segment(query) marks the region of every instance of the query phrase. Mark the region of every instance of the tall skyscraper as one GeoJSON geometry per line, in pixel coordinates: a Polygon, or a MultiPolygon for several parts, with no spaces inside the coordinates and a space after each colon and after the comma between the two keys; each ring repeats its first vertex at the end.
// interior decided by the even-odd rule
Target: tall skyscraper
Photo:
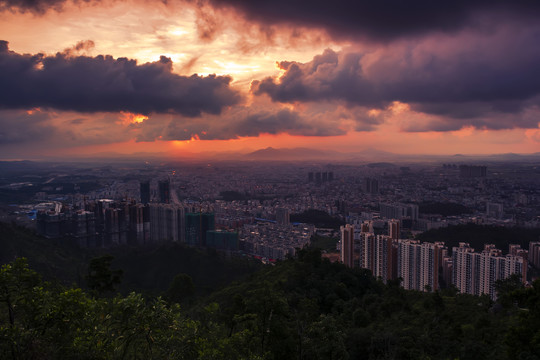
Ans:
{"type": "Polygon", "coordinates": [[[354,265],[354,227],[349,224],[340,227],[341,233],[341,252],[340,256],[341,260],[346,266],[353,267],[354,265]]]}
{"type": "Polygon", "coordinates": [[[143,204],[144,205],[149,203],[150,201],[150,182],[148,181],[144,182],[140,182],[140,194],[141,204],[143,204]]]}
{"type": "Polygon", "coordinates": [[[159,197],[161,203],[169,204],[170,202],[170,183],[169,179],[165,180],[162,180],[158,182],[159,197]]]}

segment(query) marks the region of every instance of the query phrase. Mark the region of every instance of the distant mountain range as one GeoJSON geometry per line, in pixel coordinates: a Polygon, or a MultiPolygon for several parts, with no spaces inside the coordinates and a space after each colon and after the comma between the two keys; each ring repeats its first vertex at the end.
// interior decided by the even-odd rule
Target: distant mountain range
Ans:
{"type": "Polygon", "coordinates": [[[255,160],[306,160],[321,159],[334,158],[339,156],[343,156],[343,154],[331,151],[327,151],[307,148],[286,148],[276,149],[272,147],[267,147],[267,148],[254,151],[244,155],[244,159],[255,160]]]}
{"type": "Polygon", "coordinates": [[[197,153],[185,152],[181,153],[151,152],[142,152],[130,154],[112,153],[102,153],[61,158],[60,157],[37,159],[32,159],[38,161],[71,162],[122,162],[126,161],[130,162],[151,161],[149,162],[176,161],[196,162],[203,161],[329,161],[370,163],[371,162],[420,162],[424,161],[458,163],[462,162],[519,161],[532,162],[540,161],[540,152],[525,154],[508,153],[502,154],[468,154],[440,155],[418,154],[398,154],[371,148],[355,152],[342,152],[323,149],[299,147],[295,148],[278,148],[269,147],[249,152],[236,152],[232,151],[220,152],[205,152],[197,153]]]}
{"type": "Polygon", "coordinates": [[[517,154],[513,153],[503,154],[473,155],[456,154],[451,155],[398,154],[375,149],[367,149],[357,152],[340,152],[327,150],[307,148],[278,148],[269,147],[255,151],[236,157],[231,153],[227,154],[239,159],[252,160],[300,161],[301,160],[321,160],[374,162],[375,161],[423,161],[427,160],[434,161],[462,162],[473,161],[540,161],[540,152],[529,154],[517,154]]]}

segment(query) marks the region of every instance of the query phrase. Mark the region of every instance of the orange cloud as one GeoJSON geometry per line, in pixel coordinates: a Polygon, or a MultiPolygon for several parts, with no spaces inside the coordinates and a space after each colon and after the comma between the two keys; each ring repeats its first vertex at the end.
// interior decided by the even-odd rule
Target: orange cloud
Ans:
{"type": "Polygon", "coordinates": [[[128,112],[121,111],[120,114],[120,118],[122,122],[124,125],[135,124],[143,123],[146,119],[147,121],[149,117],[141,114],[136,114],[128,112]]]}

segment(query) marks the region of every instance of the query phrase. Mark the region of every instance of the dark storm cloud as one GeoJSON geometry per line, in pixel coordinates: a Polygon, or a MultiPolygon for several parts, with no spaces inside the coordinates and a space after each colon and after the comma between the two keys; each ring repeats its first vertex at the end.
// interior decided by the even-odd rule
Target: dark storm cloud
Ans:
{"type": "Polygon", "coordinates": [[[271,134],[287,133],[292,135],[319,136],[344,135],[344,132],[331,123],[313,123],[301,116],[296,112],[285,109],[274,113],[263,112],[247,116],[239,122],[234,125],[233,131],[236,136],[257,136],[264,133],[271,134]]]}
{"type": "MultiPolygon", "coordinates": [[[[280,78],[266,78],[252,83],[252,90],[256,95],[267,94],[276,102],[297,102],[342,101],[351,106],[362,106],[383,109],[394,101],[407,102],[414,111],[458,119],[474,119],[497,114],[518,114],[527,108],[539,105],[537,98],[540,94],[540,48],[537,43],[540,36],[540,27],[516,28],[508,27],[503,31],[487,35],[472,36],[465,34],[459,37],[432,38],[421,41],[406,41],[369,52],[351,51],[336,52],[329,50],[313,58],[312,62],[304,63],[284,61],[278,64],[285,71],[280,78]]],[[[500,123],[478,120],[481,125],[493,128],[524,127],[536,127],[538,121],[525,116],[515,118],[514,122],[500,123]]]]}
{"type": "MultiPolygon", "coordinates": [[[[40,14],[44,14],[47,10],[52,9],[56,11],[61,11],[68,0],[0,0],[0,10],[4,10],[24,12],[30,12],[40,14]]],[[[89,3],[98,2],[95,0],[75,0],[71,2],[78,3],[89,3]]]]}
{"type": "Polygon", "coordinates": [[[296,26],[307,26],[327,29],[330,34],[339,37],[353,38],[359,35],[374,39],[385,40],[435,31],[452,32],[476,23],[475,15],[485,12],[492,14],[532,19],[540,13],[540,2],[533,0],[459,0],[449,1],[415,0],[406,1],[402,0],[363,1],[353,0],[294,0],[209,0],[215,6],[230,6],[245,14],[247,18],[263,24],[290,24],[296,26]]]}
{"type": "MultiPolygon", "coordinates": [[[[326,0],[205,0],[177,0],[177,2],[188,2],[196,5],[198,9],[200,34],[202,39],[212,39],[221,26],[219,16],[205,6],[209,3],[215,8],[231,8],[243,14],[248,19],[265,26],[279,24],[307,27],[323,28],[336,37],[354,38],[358,36],[379,40],[386,40],[438,31],[451,32],[470,26],[478,26],[477,15],[488,13],[493,15],[491,22],[498,22],[502,16],[524,19],[533,19],[540,14],[540,2],[536,0],[464,0],[444,1],[422,0],[383,0],[379,1],[367,0],[336,0],[330,2],[326,0]]],[[[105,2],[104,0],[0,0],[0,10],[5,10],[43,14],[48,10],[61,11],[67,3],[81,4],[105,2]]]]}
{"type": "Polygon", "coordinates": [[[172,60],[162,56],[159,61],[140,65],[134,60],[104,56],[91,57],[83,56],[71,56],[66,53],[59,53],[54,56],[19,54],[8,50],[8,43],[0,40],[0,107],[13,109],[38,107],[85,112],[108,112],[125,111],[144,114],[155,113],[175,113],[187,116],[198,116],[202,113],[219,114],[223,108],[238,103],[240,95],[229,87],[231,77],[213,75],[205,77],[194,75],[189,77],[172,74],[172,60]]]}
{"type": "Polygon", "coordinates": [[[12,110],[7,110],[3,111],[0,111],[0,145],[34,142],[49,138],[55,134],[56,130],[54,127],[49,124],[50,117],[48,114],[39,112],[31,112],[12,110]]]}
{"type": "Polygon", "coordinates": [[[249,108],[239,107],[219,118],[207,117],[196,119],[171,118],[160,116],[152,116],[141,124],[137,124],[138,134],[137,141],[172,140],[189,140],[195,136],[203,140],[221,140],[236,139],[240,137],[254,137],[264,134],[280,134],[285,133],[293,135],[312,136],[333,136],[347,134],[344,130],[339,127],[339,123],[300,115],[298,112],[287,109],[276,111],[260,111],[253,113],[249,108]]]}

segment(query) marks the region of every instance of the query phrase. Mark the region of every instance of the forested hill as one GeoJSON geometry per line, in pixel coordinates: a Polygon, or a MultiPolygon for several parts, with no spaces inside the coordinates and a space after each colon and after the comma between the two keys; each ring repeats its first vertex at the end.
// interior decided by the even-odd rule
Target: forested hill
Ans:
{"type": "MultiPolygon", "coordinates": [[[[298,260],[288,260],[256,274],[249,280],[231,286],[212,295],[205,304],[217,303],[219,321],[230,335],[249,331],[253,337],[246,346],[251,353],[268,354],[271,359],[501,359],[512,358],[516,348],[508,341],[516,336],[517,330],[511,326],[518,323],[518,312],[509,302],[507,294],[522,287],[518,282],[509,281],[501,283],[501,304],[494,304],[488,298],[457,294],[454,290],[431,293],[404,290],[395,282],[385,285],[373,278],[368,270],[347,268],[341,264],[321,259],[318,251],[302,251],[298,260]]],[[[540,322],[528,332],[533,333],[540,328],[540,322]]],[[[540,290],[540,283],[535,283],[535,291],[540,290]]]]}
{"type": "Polygon", "coordinates": [[[85,276],[88,272],[88,265],[92,259],[106,255],[113,255],[111,266],[122,271],[122,280],[117,289],[123,294],[135,291],[151,296],[156,296],[166,292],[177,274],[187,274],[193,281],[195,295],[206,295],[236,280],[240,280],[261,267],[257,261],[241,258],[228,258],[212,249],[202,250],[180,244],[159,244],[154,246],[134,247],[123,246],[109,249],[83,249],[70,245],[69,239],[53,240],[40,237],[30,230],[16,225],[0,222],[0,263],[5,264],[19,257],[27,258],[30,266],[41,274],[46,280],[59,282],[64,285],[74,285],[86,288],[85,276]]]}
{"type": "MultiPolygon", "coordinates": [[[[141,250],[125,248],[123,257],[139,265],[139,272],[133,272],[131,277],[170,284],[165,291],[146,291],[116,294],[120,286],[135,287],[125,275],[133,271],[127,260],[109,262],[111,258],[102,256],[93,259],[84,279],[85,289],[62,282],[46,282],[21,257],[7,263],[0,270],[0,359],[311,359],[531,359],[540,357],[540,280],[527,290],[514,278],[498,283],[499,301],[494,304],[489,298],[458,294],[452,289],[430,293],[403,290],[396,281],[384,285],[366,270],[349,268],[322,258],[318,250],[301,250],[297,259],[291,259],[257,269],[233,264],[214,253],[199,253],[200,258],[188,259],[194,253],[184,252],[184,259],[178,255],[176,246],[157,248],[144,254],[141,250]],[[171,267],[174,262],[198,272],[205,267],[202,277],[233,280],[231,275],[249,269],[227,286],[212,284],[201,290],[200,279],[171,267]],[[220,289],[209,295],[203,295],[212,289],[220,289]],[[168,275],[172,281],[162,281],[168,275]],[[218,264],[213,269],[208,263],[218,264]]],[[[2,249],[21,249],[23,241],[32,242],[32,234],[7,224],[1,235],[2,249]],[[7,235],[18,237],[19,244],[8,243],[7,235]]],[[[39,265],[53,245],[45,242],[26,254],[37,256],[42,251],[43,258],[29,263],[39,265]]],[[[50,254],[52,260],[77,258],[71,250],[58,250],[57,258],[50,254]]]]}
{"type": "MultiPolygon", "coordinates": [[[[92,286],[89,292],[43,282],[38,274],[28,268],[24,258],[3,266],[0,275],[0,358],[5,359],[289,359],[531,359],[540,356],[540,282],[526,290],[512,280],[500,283],[500,303],[494,304],[488,298],[457,294],[452,291],[429,293],[402,290],[396,283],[385,285],[375,279],[365,270],[351,269],[322,259],[317,251],[302,251],[298,260],[289,260],[262,269],[247,280],[236,283],[194,304],[180,306],[170,299],[144,297],[134,292],[126,296],[107,297],[103,286],[92,286]]],[[[100,274],[101,284],[114,283],[113,272],[103,268],[100,274]]]]}

